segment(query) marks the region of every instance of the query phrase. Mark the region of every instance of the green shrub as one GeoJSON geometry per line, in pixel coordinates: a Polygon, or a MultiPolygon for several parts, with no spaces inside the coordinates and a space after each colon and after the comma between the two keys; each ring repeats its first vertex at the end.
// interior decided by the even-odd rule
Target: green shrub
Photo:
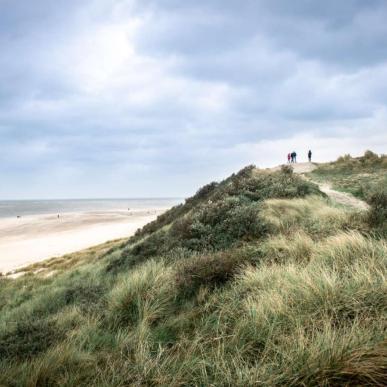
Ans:
{"type": "Polygon", "coordinates": [[[174,220],[170,226],[154,232],[126,248],[118,259],[110,262],[107,271],[115,270],[143,262],[146,258],[165,255],[173,248],[182,248],[198,252],[228,249],[239,242],[258,239],[267,234],[268,229],[266,223],[260,215],[262,202],[268,198],[286,198],[303,197],[310,194],[322,195],[317,186],[308,182],[296,175],[286,172],[269,173],[256,171],[253,166],[249,166],[219,184],[213,183],[204,187],[192,198],[187,200],[185,205],[191,208],[194,202],[195,206],[191,211],[182,210],[185,214],[174,220]]]}
{"type": "Polygon", "coordinates": [[[372,208],[372,214],[375,218],[375,223],[377,223],[382,220],[386,220],[387,210],[387,190],[381,188],[370,193],[367,199],[367,201],[370,205],[372,208]]]}
{"type": "Polygon", "coordinates": [[[282,165],[281,168],[281,172],[284,174],[290,175],[293,174],[293,170],[292,166],[288,165],[282,165]]]}
{"type": "Polygon", "coordinates": [[[176,275],[176,283],[180,293],[185,297],[195,295],[201,286],[206,286],[211,289],[223,285],[232,279],[244,263],[240,256],[234,252],[220,252],[215,254],[199,256],[181,264],[178,268],[176,275]]]}
{"type": "MultiPolygon", "coordinates": [[[[163,252],[163,248],[166,242],[167,238],[167,233],[163,230],[158,231],[152,234],[146,238],[145,242],[139,243],[134,246],[130,251],[132,255],[138,259],[137,263],[142,261],[142,258],[146,258],[152,256],[159,255],[163,252]]],[[[125,255],[125,252],[122,254],[125,255]]]]}
{"type": "Polygon", "coordinates": [[[31,358],[49,348],[60,340],[64,338],[62,334],[58,329],[54,322],[46,319],[41,319],[35,320],[24,320],[17,322],[15,328],[0,333],[0,359],[18,359],[18,360],[31,358]]]}
{"type": "Polygon", "coordinates": [[[266,230],[265,223],[261,221],[259,216],[260,208],[259,204],[249,203],[245,198],[233,197],[229,197],[222,201],[208,203],[200,207],[196,213],[179,221],[175,222],[171,229],[171,235],[177,244],[195,251],[212,250],[219,250],[228,248],[238,241],[255,239],[265,234],[266,230]]]}
{"type": "Polygon", "coordinates": [[[345,163],[351,160],[352,158],[350,154],[346,154],[343,156],[338,157],[337,162],[340,163],[345,163]]]}
{"type": "Polygon", "coordinates": [[[387,236],[387,189],[380,188],[375,190],[368,195],[367,201],[371,207],[368,214],[368,218],[369,224],[373,227],[380,229],[387,236]]]}
{"type": "Polygon", "coordinates": [[[143,241],[136,243],[132,246],[127,247],[115,258],[108,261],[106,268],[107,272],[116,274],[117,273],[128,269],[144,262],[147,258],[161,255],[167,251],[167,240],[168,242],[167,234],[163,229],[150,235],[143,241]]]}
{"type": "MultiPolygon", "coordinates": [[[[225,201],[230,197],[236,197],[239,199],[246,199],[250,202],[255,201],[262,201],[268,198],[275,197],[283,198],[300,197],[310,194],[321,194],[316,186],[303,180],[298,176],[285,171],[272,173],[257,170],[251,165],[242,169],[242,170],[219,183],[211,183],[198,190],[196,194],[185,201],[185,203],[174,207],[158,217],[155,221],[150,223],[137,232],[125,245],[128,246],[136,244],[153,233],[158,232],[165,227],[181,220],[183,217],[190,216],[200,208],[204,206],[225,201]]],[[[151,251],[151,248],[139,245],[138,250],[145,250],[144,254],[139,253],[145,257],[155,256],[156,251],[151,251]]],[[[202,240],[193,241],[193,245],[208,246],[202,240]]]]}
{"type": "Polygon", "coordinates": [[[66,305],[75,304],[85,309],[93,308],[94,310],[96,304],[100,303],[106,291],[105,287],[98,284],[92,286],[89,284],[79,283],[72,285],[74,286],[65,289],[63,293],[64,303],[66,305]]]}
{"type": "Polygon", "coordinates": [[[158,216],[156,220],[149,223],[140,229],[137,230],[135,234],[130,240],[132,243],[138,240],[145,235],[150,234],[154,232],[173,221],[177,217],[183,215],[186,211],[183,204],[178,205],[173,207],[167,211],[158,216]]]}
{"type": "Polygon", "coordinates": [[[379,158],[379,156],[375,153],[370,150],[366,150],[368,151],[365,151],[363,158],[367,160],[367,159],[370,160],[375,160],[379,158]]]}
{"type": "Polygon", "coordinates": [[[216,182],[212,182],[200,188],[194,196],[186,200],[186,204],[194,204],[198,202],[198,201],[202,201],[208,199],[212,193],[216,190],[219,185],[220,184],[216,182]]]}
{"type": "Polygon", "coordinates": [[[195,195],[185,200],[185,204],[180,204],[174,207],[162,214],[158,216],[156,220],[147,224],[142,228],[138,230],[132,238],[130,238],[129,243],[132,243],[137,241],[146,235],[150,234],[173,222],[175,220],[183,216],[187,213],[196,205],[208,199],[216,190],[219,186],[219,183],[213,182],[204,186],[197,191],[195,195]]]}

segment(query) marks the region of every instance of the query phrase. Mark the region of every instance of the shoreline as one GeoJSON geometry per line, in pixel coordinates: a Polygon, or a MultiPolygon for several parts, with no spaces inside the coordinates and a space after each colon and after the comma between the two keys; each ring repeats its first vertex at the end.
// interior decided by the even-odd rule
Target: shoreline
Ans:
{"type": "Polygon", "coordinates": [[[137,229],[156,219],[162,213],[168,208],[150,208],[148,209],[134,209],[129,211],[115,210],[62,213],[59,218],[56,214],[27,215],[20,218],[0,218],[0,273],[6,274],[35,263],[77,252],[115,239],[128,238],[134,234],[137,229]]]}

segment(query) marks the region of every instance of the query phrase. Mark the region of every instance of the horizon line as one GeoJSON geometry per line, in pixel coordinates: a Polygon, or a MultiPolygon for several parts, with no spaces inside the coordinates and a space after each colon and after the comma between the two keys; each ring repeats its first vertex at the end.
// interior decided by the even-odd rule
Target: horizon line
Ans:
{"type": "Polygon", "coordinates": [[[169,197],[89,197],[91,198],[83,197],[61,198],[33,198],[11,199],[4,199],[0,198],[0,202],[23,201],[57,201],[64,200],[62,201],[79,200],[156,200],[179,199],[185,199],[185,197],[171,197],[167,196],[169,197]]]}

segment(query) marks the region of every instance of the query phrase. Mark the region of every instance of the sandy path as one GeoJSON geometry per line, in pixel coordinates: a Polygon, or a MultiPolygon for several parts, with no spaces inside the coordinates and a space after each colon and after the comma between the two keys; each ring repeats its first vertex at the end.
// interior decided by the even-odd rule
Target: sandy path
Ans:
{"type": "Polygon", "coordinates": [[[0,219],[0,272],[5,273],[36,262],[78,251],[112,240],[131,236],[139,228],[153,220],[166,209],[152,209],[148,210],[140,210],[127,212],[123,211],[114,211],[79,213],[65,213],[58,219],[56,215],[40,215],[23,217],[19,219],[13,218],[0,219]]]}
{"type": "Polygon", "coordinates": [[[365,202],[359,199],[348,193],[337,191],[331,188],[331,186],[327,183],[323,183],[325,184],[318,184],[321,191],[325,193],[331,198],[338,203],[348,206],[353,207],[360,210],[367,210],[370,206],[365,202]]]}
{"type": "MultiPolygon", "coordinates": [[[[361,210],[366,210],[369,208],[368,204],[361,200],[348,193],[338,191],[333,189],[329,183],[320,183],[312,181],[319,186],[320,190],[328,195],[332,199],[338,203],[344,205],[349,206],[361,210]]],[[[294,172],[300,174],[308,173],[314,170],[317,166],[312,163],[301,163],[297,164],[293,164],[294,172]]]]}
{"type": "MultiPolygon", "coordinates": [[[[329,183],[319,183],[315,181],[308,179],[319,186],[320,190],[328,195],[331,199],[340,204],[352,207],[361,210],[367,210],[369,207],[369,205],[363,201],[354,197],[354,196],[348,193],[338,191],[333,189],[329,183]]],[[[301,163],[287,164],[292,166],[294,173],[303,175],[303,174],[311,172],[318,167],[317,165],[308,162],[306,163],[301,163]]],[[[271,169],[271,170],[276,171],[280,170],[282,166],[278,166],[271,169]]]]}
{"type": "Polygon", "coordinates": [[[271,171],[277,171],[281,170],[282,166],[287,165],[285,166],[290,166],[293,168],[293,172],[298,174],[302,174],[307,173],[313,171],[313,170],[318,167],[315,164],[307,162],[303,163],[293,163],[281,165],[271,168],[268,169],[271,171]]]}

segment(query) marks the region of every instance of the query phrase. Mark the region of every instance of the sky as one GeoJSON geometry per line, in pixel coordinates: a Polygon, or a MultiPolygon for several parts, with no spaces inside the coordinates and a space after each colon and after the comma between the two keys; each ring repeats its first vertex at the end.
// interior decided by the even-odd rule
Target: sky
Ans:
{"type": "Polygon", "coordinates": [[[219,180],[249,164],[265,167],[283,164],[289,151],[297,151],[299,161],[305,161],[310,148],[315,161],[335,160],[341,154],[361,155],[367,148],[382,154],[387,150],[387,1],[383,0],[242,0],[0,0],[0,199],[143,197],[186,197],[211,180],[219,180]]]}

